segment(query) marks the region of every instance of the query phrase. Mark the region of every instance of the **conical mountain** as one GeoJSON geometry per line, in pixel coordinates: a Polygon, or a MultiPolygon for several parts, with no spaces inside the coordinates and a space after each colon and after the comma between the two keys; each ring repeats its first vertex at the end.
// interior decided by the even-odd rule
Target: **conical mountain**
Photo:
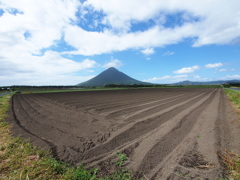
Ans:
{"type": "Polygon", "coordinates": [[[130,77],[127,75],[119,71],[113,67],[111,67],[101,73],[95,77],[87,81],[83,82],[79,84],[76,85],[81,86],[104,86],[108,84],[122,84],[126,85],[137,84],[151,84],[145,82],[139,81],[130,77]]]}

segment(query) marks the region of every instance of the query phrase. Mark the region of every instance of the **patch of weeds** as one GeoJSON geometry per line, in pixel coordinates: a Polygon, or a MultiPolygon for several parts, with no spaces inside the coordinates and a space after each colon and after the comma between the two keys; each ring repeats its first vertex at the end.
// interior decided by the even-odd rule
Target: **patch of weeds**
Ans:
{"type": "Polygon", "coordinates": [[[71,176],[67,176],[63,178],[65,179],[78,180],[93,180],[97,179],[97,175],[98,169],[94,169],[90,170],[87,169],[81,165],[80,165],[70,174],[69,175],[71,176]]]}
{"type": "Polygon", "coordinates": [[[196,138],[200,138],[199,134],[198,136],[197,134],[196,138]]]}
{"type": "Polygon", "coordinates": [[[225,149],[223,152],[218,154],[221,159],[223,163],[227,168],[232,179],[233,178],[235,180],[240,180],[240,154],[239,154],[232,152],[227,152],[225,149]]]}
{"type": "Polygon", "coordinates": [[[120,157],[119,158],[116,162],[115,160],[115,164],[120,167],[124,166],[123,165],[128,159],[126,155],[121,153],[117,152],[116,156],[120,157]]]}
{"type": "Polygon", "coordinates": [[[238,109],[240,109],[240,91],[238,91],[230,89],[224,89],[225,93],[228,97],[230,100],[231,101],[235,104],[238,109]]]}
{"type": "Polygon", "coordinates": [[[128,158],[125,154],[117,152],[116,155],[117,156],[117,160],[114,162],[116,166],[114,172],[110,175],[105,176],[104,179],[105,180],[130,180],[135,179],[133,175],[133,172],[128,171],[125,167],[124,169],[123,167],[128,160],[128,158]]]}

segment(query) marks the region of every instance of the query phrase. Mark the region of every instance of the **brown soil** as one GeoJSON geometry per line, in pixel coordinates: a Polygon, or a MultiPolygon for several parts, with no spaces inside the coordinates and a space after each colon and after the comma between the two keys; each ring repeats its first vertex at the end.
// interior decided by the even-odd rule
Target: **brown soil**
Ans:
{"type": "Polygon", "coordinates": [[[9,121],[13,122],[13,132],[26,138],[29,138],[32,143],[51,151],[55,157],[76,165],[82,163],[90,167],[98,167],[102,175],[116,159],[116,151],[127,154],[128,160],[124,165],[129,169],[140,172],[140,176],[151,179],[218,179],[225,176],[218,155],[222,148],[233,150],[238,150],[240,147],[237,137],[239,137],[239,127],[233,125],[232,121],[236,121],[237,117],[224,94],[222,89],[213,89],[175,88],[169,89],[145,89],[127,90],[99,91],[32,94],[17,94],[13,96],[9,121]]]}

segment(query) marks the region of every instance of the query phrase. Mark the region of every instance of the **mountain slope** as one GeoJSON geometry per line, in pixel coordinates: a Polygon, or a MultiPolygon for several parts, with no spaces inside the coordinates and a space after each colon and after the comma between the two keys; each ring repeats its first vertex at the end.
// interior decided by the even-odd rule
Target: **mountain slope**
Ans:
{"type": "Polygon", "coordinates": [[[119,71],[113,67],[110,68],[104,71],[95,77],[87,81],[83,82],[79,84],[76,85],[79,86],[104,86],[108,84],[122,84],[126,85],[135,84],[151,84],[145,82],[139,81],[130,77],[127,75],[119,71]]]}

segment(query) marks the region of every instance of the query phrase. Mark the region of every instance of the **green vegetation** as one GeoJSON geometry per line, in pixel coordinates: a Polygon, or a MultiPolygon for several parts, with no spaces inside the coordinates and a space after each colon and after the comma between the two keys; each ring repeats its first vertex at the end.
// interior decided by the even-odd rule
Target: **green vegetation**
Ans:
{"type": "Polygon", "coordinates": [[[122,166],[125,162],[126,160],[127,162],[127,156],[124,154],[120,154],[122,153],[117,152],[116,156],[120,157],[119,158],[116,162],[115,160],[115,164],[120,167],[122,167],[122,166]]]}
{"type": "MultiPolygon", "coordinates": [[[[235,180],[240,180],[240,154],[236,154],[238,153],[224,151],[220,156],[222,159],[224,163],[228,169],[230,173],[230,176],[235,180]]],[[[224,89],[225,92],[228,97],[232,103],[233,103],[236,110],[240,118],[240,91],[238,91],[230,89],[224,89]]]]}
{"type": "Polygon", "coordinates": [[[237,109],[240,109],[240,91],[238,91],[230,89],[224,89],[226,94],[230,100],[231,101],[235,104],[237,109]]]}
{"type": "Polygon", "coordinates": [[[240,154],[236,154],[238,153],[224,151],[223,153],[219,154],[220,158],[222,159],[224,164],[227,168],[229,172],[231,179],[236,180],[240,180],[240,154]]]}
{"type": "Polygon", "coordinates": [[[33,179],[42,179],[46,180],[50,179],[73,180],[87,180],[106,179],[127,180],[134,179],[132,175],[125,169],[122,166],[125,161],[127,157],[121,153],[117,154],[119,160],[117,161],[118,167],[112,174],[102,177],[98,177],[98,169],[88,169],[80,165],[76,168],[73,167],[63,162],[55,160],[50,153],[33,146],[27,141],[19,137],[13,137],[10,132],[10,125],[3,120],[7,117],[7,111],[9,107],[10,101],[12,94],[10,94],[0,97],[0,158],[0,179],[18,179],[22,180],[33,179]]]}

